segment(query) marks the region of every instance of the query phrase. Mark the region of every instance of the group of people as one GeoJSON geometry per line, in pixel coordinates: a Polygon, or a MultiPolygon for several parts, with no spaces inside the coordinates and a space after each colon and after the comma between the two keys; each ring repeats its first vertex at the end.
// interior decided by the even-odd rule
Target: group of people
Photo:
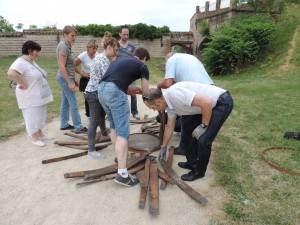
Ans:
{"type": "MultiPolygon", "coordinates": [[[[132,186],[138,183],[137,179],[127,172],[128,141],[130,134],[130,111],[135,118],[139,119],[137,108],[136,94],[142,94],[144,104],[151,109],[167,112],[168,119],[159,155],[159,160],[166,159],[167,146],[172,136],[177,121],[177,128],[181,133],[181,141],[176,153],[186,156],[187,162],[182,162],[178,164],[181,168],[192,170],[188,173],[181,176],[182,180],[192,181],[205,175],[211,152],[211,145],[217,134],[233,108],[233,100],[229,93],[224,89],[214,86],[213,82],[198,59],[192,55],[180,53],[169,53],[166,57],[166,68],[165,79],[154,88],[149,89],[149,71],[146,64],[150,59],[150,55],[146,48],[136,48],[128,39],[130,30],[124,25],[119,30],[120,40],[113,38],[111,32],[106,32],[102,40],[103,52],[97,53],[98,45],[97,40],[90,40],[87,44],[87,50],[75,58],[72,49],[77,33],[76,29],[70,26],[65,26],[63,30],[63,38],[58,45],[56,51],[59,69],[57,75],[57,80],[61,88],[62,98],[60,113],[60,130],[75,129],[75,131],[88,133],[88,156],[92,158],[103,159],[105,155],[95,151],[95,139],[97,128],[100,128],[102,138],[111,139],[118,163],[118,174],[115,179],[116,182],[126,186],[132,186]],[[81,75],[79,86],[84,95],[86,114],[89,118],[89,125],[88,129],[82,125],[78,109],[78,104],[74,88],[79,84],[75,77],[75,72],[81,75]],[[106,128],[105,119],[106,115],[109,121],[110,137],[106,128]],[[73,126],[69,122],[69,112],[71,112],[73,126]],[[131,111],[127,95],[131,96],[131,111]],[[135,84],[136,80],[140,80],[140,87],[135,84]],[[81,65],[81,69],[77,66],[81,65]]],[[[45,125],[47,112],[47,104],[54,99],[46,79],[47,74],[34,61],[42,47],[34,41],[26,41],[22,49],[22,56],[13,63],[8,71],[8,75],[10,79],[17,82],[16,95],[19,106],[22,110],[28,134],[32,137],[34,145],[45,146],[44,140],[53,138],[43,134],[42,130],[45,125]]]]}

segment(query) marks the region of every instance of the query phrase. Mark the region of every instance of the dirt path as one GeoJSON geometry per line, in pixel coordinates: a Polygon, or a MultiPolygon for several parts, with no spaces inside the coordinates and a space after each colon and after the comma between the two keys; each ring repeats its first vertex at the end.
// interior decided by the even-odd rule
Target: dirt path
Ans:
{"type": "MultiPolygon", "coordinates": [[[[109,147],[102,151],[107,157],[103,160],[91,159],[86,156],[49,164],[41,164],[42,160],[75,153],[81,151],[55,145],[52,141],[47,141],[47,146],[42,148],[33,146],[25,133],[14,137],[0,144],[1,156],[0,160],[1,166],[0,174],[2,179],[0,186],[0,225],[34,225],[58,224],[69,225],[103,225],[110,224],[147,225],[151,224],[162,225],[175,224],[205,225],[217,215],[221,214],[221,203],[226,194],[221,188],[214,185],[214,172],[209,164],[207,175],[202,179],[197,180],[188,184],[207,198],[209,202],[205,207],[193,200],[176,186],[168,185],[165,190],[159,192],[159,215],[155,217],[150,216],[147,200],[145,209],[139,209],[138,205],[140,189],[139,185],[132,187],[126,187],[118,185],[113,181],[104,181],[81,187],[74,186],[82,179],[64,179],[64,173],[105,167],[112,164],[115,156],[113,150],[109,147]]],[[[56,119],[46,126],[45,133],[54,136],[56,140],[75,140],[62,134],[65,132],[59,130],[59,121],[56,119]]],[[[141,115],[155,116],[156,112],[146,108],[138,95],[138,107],[141,115]]],[[[177,166],[178,162],[186,160],[184,156],[174,156],[173,168],[179,176],[187,172],[177,166]]],[[[141,125],[131,125],[131,133],[139,132],[141,125]]],[[[173,136],[171,145],[178,146],[179,141],[178,136],[173,136]]],[[[88,121],[82,116],[85,125],[88,121]]]]}

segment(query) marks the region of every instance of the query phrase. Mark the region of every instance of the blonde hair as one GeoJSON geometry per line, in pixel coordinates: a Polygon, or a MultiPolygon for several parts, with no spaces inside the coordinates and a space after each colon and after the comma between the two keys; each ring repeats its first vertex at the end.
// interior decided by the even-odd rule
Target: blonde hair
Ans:
{"type": "Polygon", "coordinates": [[[98,44],[96,40],[94,39],[90,39],[92,40],[89,40],[86,46],[87,50],[90,48],[96,48],[97,49],[98,48],[98,44]]]}
{"type": "Polygon", "coordinates": [[[102,40],[102,44],[104,49],[107,49],[108,46],[112,46],[113,47],[117,45],[119,47],[120,45],[117,39],[112,37],[112,33],[111,33],[107,31],[106,31],[102,40]]]}

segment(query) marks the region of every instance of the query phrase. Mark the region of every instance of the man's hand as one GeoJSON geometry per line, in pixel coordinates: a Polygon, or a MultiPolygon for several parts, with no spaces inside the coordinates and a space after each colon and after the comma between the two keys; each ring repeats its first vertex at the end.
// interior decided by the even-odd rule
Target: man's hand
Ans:
{"type": "Polygon", "coordinates": [[[198,140],[201,136],[207,129],[207,127],[204,128],[200,125],[196,127],[192,133],[192,137],[196,138],[198,140]]]}
{"type": "Polygon", "coordinates": [[[158,159],[160,160],[164,159],[165,161],[166,157],[167,147],[161,147],[159,153],[158,159]]]}

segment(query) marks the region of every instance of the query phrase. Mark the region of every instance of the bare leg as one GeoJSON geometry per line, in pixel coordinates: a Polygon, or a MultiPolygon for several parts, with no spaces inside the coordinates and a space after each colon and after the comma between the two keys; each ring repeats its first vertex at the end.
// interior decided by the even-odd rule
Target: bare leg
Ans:
{"type": "Polygon", "coordinates": [[[113,129],[111,129],[111,131],[110,136],[113,147],[114,151],[115,150],[116,138],[116,131],[113,129]]]}
{"type": "Polygon", "coordinates": [[[40,140],[39,131],[31,135],[33,141],[35,142],[40,140]]]}
{"type": "Polygon", "coordinates": [[[128,140],[118,136],[116,137],[115,150],[116,156],[118,160],[118,167],[119,169],[123,169],[127,168],[127,163],[128,145],[128,140]]]}

